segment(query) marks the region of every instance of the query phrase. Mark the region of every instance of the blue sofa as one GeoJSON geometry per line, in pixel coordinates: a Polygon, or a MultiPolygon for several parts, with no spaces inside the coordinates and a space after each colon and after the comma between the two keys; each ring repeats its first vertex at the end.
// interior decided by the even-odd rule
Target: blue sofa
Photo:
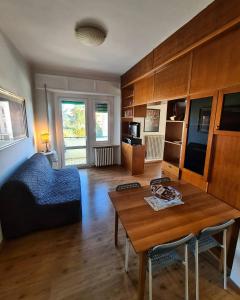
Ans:
{"type": "Polygon", "coordinates": [[[66,168],[58,170],[52,169],[47,159],[43,154],[36,153],[21,166],[2,187],[0,191],[0,217],[3,234],[6,239],[18,237],[36,230],[47,229],[56,227],[76,222],[81,219],[81,196],[79,172],[76,168],[66,168]]]}

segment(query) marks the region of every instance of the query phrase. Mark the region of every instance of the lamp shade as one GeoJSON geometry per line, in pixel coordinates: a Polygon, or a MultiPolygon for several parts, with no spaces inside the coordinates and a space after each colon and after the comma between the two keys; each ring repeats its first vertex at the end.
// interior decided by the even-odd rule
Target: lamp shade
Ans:
{"type": "Polygon", "coordinates": [[[42,143],[48,143],[49,141],[49,133],[42,133],[41,135],[41,139],[42,143]]]}

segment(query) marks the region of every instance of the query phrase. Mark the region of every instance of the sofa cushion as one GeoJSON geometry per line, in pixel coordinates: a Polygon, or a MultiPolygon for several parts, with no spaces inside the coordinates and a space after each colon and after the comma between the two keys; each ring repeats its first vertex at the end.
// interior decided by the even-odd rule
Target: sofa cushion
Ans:
{"type": "Polygon", "coordinates": [[[51,183],[48,186],[48,188],[44,187],[44,192],[41,197],[36,199],[37,203],[41,205],[46,205],[44,204],[52,205],[80,199],[80,195],[81,191],[80,186],[80,181],[79,174],[77,168],[65,168],[58,170],[53,170],[51,183]]]}

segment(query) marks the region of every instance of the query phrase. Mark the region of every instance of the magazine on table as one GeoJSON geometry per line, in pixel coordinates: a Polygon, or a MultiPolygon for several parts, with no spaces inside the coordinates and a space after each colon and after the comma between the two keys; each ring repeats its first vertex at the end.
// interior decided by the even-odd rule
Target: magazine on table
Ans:
{"type": "Polygon", "coordinates": [[[157,211],[174,206],[184,204],[181,193],[175,188],[170,186],[155,185],[151,186],[151,188],[153,195],[154,196],[146,197],[144,198],[147,203],[156,211],[157,211]]]}

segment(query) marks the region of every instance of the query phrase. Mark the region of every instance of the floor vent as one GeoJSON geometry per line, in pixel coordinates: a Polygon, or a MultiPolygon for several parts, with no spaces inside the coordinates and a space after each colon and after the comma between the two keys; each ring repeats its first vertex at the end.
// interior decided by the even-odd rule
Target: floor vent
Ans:
{"type": "Polygon", "coordinates": [[[104,146],[102,147],[96,147],[94,148],[95,166],[97,167],[108,166],[113,165],[114,160],[113,153],[113,147],[111,146],[104,146]]]}

